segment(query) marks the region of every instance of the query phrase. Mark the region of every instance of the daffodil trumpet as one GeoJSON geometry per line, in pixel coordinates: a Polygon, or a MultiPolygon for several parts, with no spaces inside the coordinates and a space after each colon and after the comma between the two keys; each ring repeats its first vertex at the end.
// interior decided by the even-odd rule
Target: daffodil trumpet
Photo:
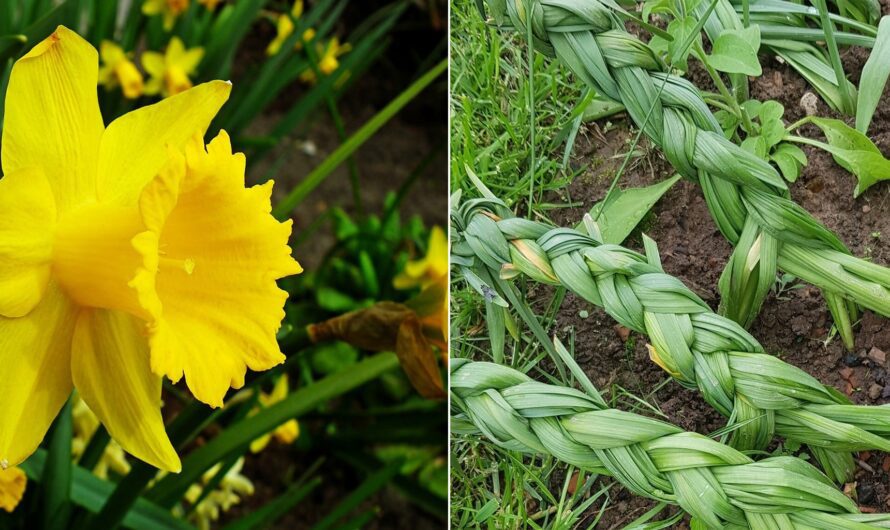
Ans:
{"type": "Polygon", "coordinates": [[[0,469],[16,465],[33,453],[74,388],[115,440],[131,455],[164,470],[179,472],[181,463],[167,436],[160,410],[162,376],[175,382],[183,378],[196,399],[218,408],[229,389],[243,386],[246,370],[267,370],[285,360],[276,341],[287,293],[277,287],[276,280],[301,271],[287,244],[292,222],[280,223],[270,215],[272,183],[245,188],[245,156],[233,152],[225,131],[205,146],[202,138],[209,124],[230,94],[231,84],[220,81],[204,83],[103,125],[97,100],[98,52],[77,34],[62,26],[13,65],[8,86],[0,157],[4,177],[0,181],[0,339],[0,361],[5,369],[0,385],[4,411],[0,416],[0,469]]]}

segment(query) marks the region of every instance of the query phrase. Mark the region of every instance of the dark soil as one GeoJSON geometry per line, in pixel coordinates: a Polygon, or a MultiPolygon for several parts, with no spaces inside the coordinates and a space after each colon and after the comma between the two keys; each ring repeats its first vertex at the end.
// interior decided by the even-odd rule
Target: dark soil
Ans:
{"type": "MultiPolygon", "coordinates": [[[[831,319],[818,289],[798,282],[802,287],[770,294],[750,331],[769,352],[805,370],[819,380],[848,394],[855,403],[874,405],[890,403],[890,365],[868,357],[872,347],[890,353],[890,321],[866,311],[856,332],[856,349],[847,353],[838,338],[829,338],[831,319]]],[[[726,423],[697,393],[670,382],[652,395],[653,389],[667,377],[649,358],[644,337],[633,333],[624,341],[612,318],[569,292],[556,319],[555,329],[575,328],[577,361],[602,390],[617,384],[658,404],[669,420],[692,432],[709,433],[726,423]]],[[[840,236],[854,254],[884,265],[890,265],[890,184],[877,184],[857,199],[852,199],[856,178],[835,164],[828,153],[804,146],[809,162],[799,179],[791,187],[792,198],[840,236]]],[[[732,249],[715,227],[697,184],[681,180],[662,198],[642,224],[642,229],[659,244],[665,270],[683,281],[715,309],[719,299],[716,287],[720,273],[732,249]]],[[[574,225],[604,195],[633,137],[623,117],[614,117],[611,131],[596,123],[586,124],[576,140],[573,163],[587,170],[564,190],[547,199],[552,202],[572,203],[579,206],[555,211],[552,218],[558,225],[574,225]]],[[[751,96],[761,100],[776,99],[785,105],[787,122],[804,116],[799,100],[809,88],[794,70],[762,55],[763,75],[751,81],[751,96]]],[[[883,452],[860,453],[860,468],[850,489],[856,493],[862,511],[890,512],[890,457],[883,452]]],[[[621,528],[656,504],[617,487],[597,528],[621,528]]],[[[636,160],[621,178],[620,187],[638,187],[658,182],[674,174],[670,165],[644,140],[647,155],[636,160]]],[[[890,153],[890,97],[885,93],[868,133],[885,155],[890,153]]],[[[844,60],[855,84],[868,53],[864,50],[853,49],[844,52],[844,60]]],[[[539,303],[550,299],[551,289],[538,286],[534,292],[539,303]]],[[[817,113],[822,116],[838,117],[819,99],[817,113]]],[[[643,250],[638,231],[624,245],[643,250]]],[[[706,86],[706,75],[694,71],[689,73],[698,86],[706,86]]],[[[600,508],[595,504],[581,526],[589,524],[600,508]]],[[[807,136],[819,138],[819,131],[811,127],[801,131],[807,136]]]]}

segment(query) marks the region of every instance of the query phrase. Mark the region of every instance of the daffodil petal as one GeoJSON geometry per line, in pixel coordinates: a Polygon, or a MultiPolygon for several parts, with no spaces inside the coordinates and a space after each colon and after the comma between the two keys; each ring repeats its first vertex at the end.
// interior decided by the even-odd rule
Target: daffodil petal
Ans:
{"type": "Polygon", "coordinates": [[[99,157],[99,173],[98,194],[100,201],[124,205],[135,204],[142,190],[168,161],[167,145],[182,150],[187,142],[197,134],[203,135],[211,121],[229,96],[231,84],[223,81],[212,81],[197,86],[178,95],[128,113],[110,124],[102,139],[99,157]]]}
{"type": "Polygon", "coordinates": [[[199,47],[200,48],[193,48],[186,51],[181,57],[179,61],[179,65],[183,70],[189,74],[194,74],[204,55],[204,49],[199,47]]]}
{"type": "Polygon", "coordinates": [[[43,295],[50,277],[56,210],[51,189],[40,168],[27,168],[8,173],[0,182],[0,239],[0,315],[8,317],[20,317],[29,313],[37,304],[43,295]]]}
{"type": "Polygon", "coordinates": [[[146,72],[155,77],[159,78],[163,77],[165,66],[164,56],[157,52],[146,51],[142,54],[141,59],[142,64],[146,72]]]}
{"type": "Polygon", "coordinates": [[[270,441],[273,434],[269,433],[254,440],[250,445],[250,451],[253,453],[258,453],[265,449],[270,441]]]}
{"type": "Polygon", "coordinates": [[[40,303],[25,317],[10,319],[0,317],[0,364],[3,368],[3,375],[0,379],[0,395],[2,399],[2,413],[0,417],[0,467],[19,464],[35,451],[53,420],[72,391],[70,364],[70,347],[77,310],[54,283],[50,282],[40,303]]]}
{"type": "Polygon", "coordinates": [[[71,360],[73,380],[83,400],[106,427],[110,435],[129,453],[154,466],[167,471],[178,472],[182,469],[180,460],[166,433],[160,409],[161,401],[161,378],[151,373],[147,340],[143,334],[144,324],[126,313],[106,310],[81,310],[73,336],[71,360]]]}
{"type": "Polygon", "coordinates": [[[59,26],[56,31],[16,62],[12,70],[6,96],[2,141],[2,162],[5,175],[25,167],[41,167],[54,193],[58,208],[64,210],[75,204],[94,199],[99,146],[104,127],[99,109],[96,88],[98,77],[98,53],[89,43],[67,28],[59,26]]]}
{"type": "Polygon", "coordinates": [[[275,439],[284,444],[292,444],[299,436],[299,425],[296,419],[291,419],[280,426],[273,432],[275,439]]]}
{"type": "Polygon", "coordinates": [[[25,491],[27,482],[27,478],[23,470],[17,467],[13,467],[5,470],[0,469],[0,508],[8,512],[12,512],[21,500],[25,491]]]}
{"type": "Polygon", "coordinates": [[[238,388],[243,385],[246,367],[256,371],[268,369],[284,360],[275,337],[284,314],[283,306],[288,294],[277,287],[275,280],[301,271],[287,244],[291,230],[291,222],[280,223],[270,215],[272,182],[250,188],[244,188],[245,160],[243,154],[232,154],[228,136],[222,131],[205,149],[198,138],[186,148],[187,172],[179,182],[165,182],[172,174],[164,171],[146,189],[140,203],[147,226],[159,232],[158,247],[165,251],[157,271],[156,288],[163,315],[155,326],[151,340],[153,371],[177,382],[183,375],[195,398],[213,406],[220,406],[229,387],[238,388]],[[161,227],[157,220],[163,204],[175,204],[161,227]],[[174,203],[170,201],[171,188],[179,192],[174,203]]]}

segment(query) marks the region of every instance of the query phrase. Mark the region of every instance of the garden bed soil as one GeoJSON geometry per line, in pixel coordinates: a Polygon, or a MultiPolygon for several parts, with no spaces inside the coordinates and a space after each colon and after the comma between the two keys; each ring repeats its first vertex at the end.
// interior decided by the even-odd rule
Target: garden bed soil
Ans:
{"type": "MultiPolygon", "coordinates": [[[[857,404],[880,405],[890,400],[890,321],[866,311],[856,329],[855,350],[847,352],[837,337],[829,338],[831,319],[818,289],[796,281],[797,287],[768,297],[750,331],[769,352],[808,372],[819,380],[846,393],[857,404]]],[[[809,162],[798,181],[790,186],[793,199],[840,236],[854,254],[890,266],[890,182],[877,184],[854,200],[855,177],[838,166],[826,152],[804,146],[809,162]]],[[[683,180],[672,186],[640,227],[658,243],[666,272],[682,280],[716,310],[719,299],[717,289],[718,277],[732,250],[729,244],[717,230],[697,185],[683,180]]],[[[616,328],[616,322],[602,311],[569,292],[556,318],[555,330],[562,332],[574,328],[577,360],[598,387],[608,390],[614,383],[646,398],[667,375],[649,359],[645,337],[616,328]]],[[[572,203],[573,207],[553,211],[553,222],[563,226],[573,226],[604,195],[633,139],[623,116],[614,116],[614,127],[596,122],[584,125],[575,143],[572,163],[577,169],[587,168],[565,189],[547,198],[549,202],[572,203]]],[[[723,426],[726,421],[703,400],[699,394],[670,381],[650,397],[672,422],[690,431],[709,433],[723,426]]],[[[751,96],[761,100],[776,99],[785,106],[788,123],[805,115],[799,100],[809,88],[795,71],[768,56],[761,56],[763,75],[751,81],[751,96]]],[[[890,455],[879,452],[859,453],[859,467],[853,483],[846,488],[864,511],[890,512],[890,455]]],[[[675,174],[659,152],[643,140],[642,149],[648,154],[635,160],[620,180],[621,188],[647,186],[675,174]]],[[[656,504],[619,488],[611,490],[611,500],[597,528],[621,528],[656,504]]],[[[890,97],[885,93],[868,133],[885,155],[890,155],[890,97]]],[[[842,55],[855,84],[868,52],[852,48],[842,55]]],[[[549,287],[535,286],[533,297],[540,311],[553,293],[549,287]]],[[[580,526],[587,526],[599,512],[601,503],[590,508],[580,526]]],[[[697,86],[708,86],[707,75],[694,71],[689,73],[697,86]]],[[[642,251],[638,229],[624,245],[642,251]]],[[[840,117],[819,100],[817,113],[822,116],[840,117]]],[[[803,130],[804,136],[819,137],[818,130],[811,126],[803,130]]],[[[553,477],[554,492],[563,484],[561,478],[553,477]]]]}

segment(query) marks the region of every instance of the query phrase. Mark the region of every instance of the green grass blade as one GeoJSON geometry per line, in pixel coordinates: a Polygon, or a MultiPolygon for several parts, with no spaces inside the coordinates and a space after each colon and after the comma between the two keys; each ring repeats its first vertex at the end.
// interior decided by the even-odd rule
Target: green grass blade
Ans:
{"type": "Polygon", "coordinates": [[[839,87],[843,104],[842,110],[847,114],[854,114],[856,105],[855,94],[850,89],[846,82],[846,78],[840,58],[838,47],[834,34],[834,23],[830,20],[825,0],[815,0],[816,6],[820,14],[820,20],[825,36],[826,45],[828,49],[830,59],[836,78],[836,82],[839,87]]]}
{"type": "Polygon", "coordinates": [[[856,129],[865,134],[867,131],[890,74],[890,16],[885,16],[880,21],[874,47],[871,52],[867,61],[863,68],[860,82],[856,113],[856,129]]]}
{"type": "Polygon", "coordinates": [[[286,219],[292,210],[298,205],[342,163],[406,105],[411,101],[446,70],[448,62],[446,58],[419,78],[366,123],[317,167],[278,204],[273,210],[273,215],[279,219],[286,219]]]}

